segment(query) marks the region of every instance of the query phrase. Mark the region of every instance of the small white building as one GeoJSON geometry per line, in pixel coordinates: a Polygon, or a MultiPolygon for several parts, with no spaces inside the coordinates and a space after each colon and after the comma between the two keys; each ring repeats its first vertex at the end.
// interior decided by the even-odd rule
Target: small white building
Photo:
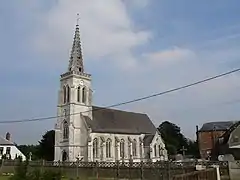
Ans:
{"type": "Polygon", "coordinates": [[[61,75],[60,82],[60,86],[58,106],[57,105],[58,118],[55,127],[55,161],[76,161],[77,157],[85,161],[102,161],[106,162],[123,161],[127,162],[131,160],[133,162],[150,161],[168,160],[167,150],[160,134],[150,119],[147,114],[133,112],[129,112],[120,110],[93,106],[92,101],[91,75],[85,72],[80,41],[80,34],[79,27],[77,24],[68,69],[65,73],[61,75]]]}
{"type": "Polygon", "coordinates": [[[26,160],[26,156],[16,147],[16,144],[11,141],[11,138],[10,133],[7,133],[6,136],[6,138],[4,138],[0,136],[0,159],[2,159],[4,155],[6,158],[7,159],[15,159],[17,157],[21,156],[22,160],[24,161],[26,160]]]}

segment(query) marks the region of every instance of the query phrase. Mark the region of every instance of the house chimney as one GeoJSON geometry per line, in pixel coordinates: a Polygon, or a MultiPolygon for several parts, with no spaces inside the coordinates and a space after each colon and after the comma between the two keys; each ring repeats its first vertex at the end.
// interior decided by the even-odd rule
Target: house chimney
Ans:
{"type": "Polygon", "coordinates": [[[8,131],[6,134],[6,140],[10,141],[11,137],[10,133],[8,131]]]}

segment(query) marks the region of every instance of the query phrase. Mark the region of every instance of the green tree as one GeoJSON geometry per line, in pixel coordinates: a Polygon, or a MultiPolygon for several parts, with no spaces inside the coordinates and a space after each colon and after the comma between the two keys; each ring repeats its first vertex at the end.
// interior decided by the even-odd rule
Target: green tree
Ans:
{"type": "Polygon", "coordinates": [[[40,159],[39,154],[39,145],[17,145],[18,149],[27,157],[29,157],[30,153],[32,153],[32,157],[31,158],[32,160],[36,160],[40,159]]]}
{"type": "Polygon", "coordinates": [[[158,129],[161,134],[162,137],[165,142],[166,146],[167,149],[170,155],[174,155],[180,152],[180,150],[183,146],[186,148],[188,144],[187,140],[183,135],[181,132],[181,128],[176,125],[168,121],[164,121],[159,127],[158,129]]]}
{"type": "Polygon", "coordinates": [[[38,148],[39,157],[48,161],[53,161],[54,159],[54,152],[55,136],[55,131],[53,130],[49,130],[51,131],[48,131],[43,135],[41,140],[39,142],[39,150],[38,148]]]}
{"type": "Polygon", "coordinates": [[[168,121],[163,121],[165,122],[161,123],[158,129],[166,145],[169,155],[175,155],[178,153],[182,153],[181,150],[184,147],[186,150],[186,155],[190,155],[197,156],[198,152],[198,148],[197,143],[193,141],[186,138],[181,132],[181,128],[175,124],[168,121]]]}
{"type": "Polygon", "coordinates": [[[200,157],[198,143],[199,142],[195,141],[189,140],[187,149],[189,150],[187,151],[189,155],[190,154],[193,155],[195,158],[199,158],[200,157]]]}

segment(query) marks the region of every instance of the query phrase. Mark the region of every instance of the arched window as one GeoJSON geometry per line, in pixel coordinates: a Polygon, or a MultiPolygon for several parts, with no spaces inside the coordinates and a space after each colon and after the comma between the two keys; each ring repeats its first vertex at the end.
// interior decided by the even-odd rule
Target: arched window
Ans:
{"type": "Polygon", "coordinates": [[[132,143],[132,152],[133,156],[137,156],[137,142],[135,138],[132,143]]]}
{"type": "Polygon", "coordinates": [[[154,157],[157,157],[157,145],[155,143],[154,148],[154,157]]]}
{"type": "Polygon", "coordinates": [[[69,129],[67,121],[64,121],[63,126],[63,139],[68,139],[69,135],[69,129]]]}
{"type": "Polygon", "coordinates": [[[162,150],[161,145],[158,145],[159,158],[160,157],[162,156],[162,150]]]}
{"type": "Polygon", "coordinates": [[[96,158],[98,157],[98,140],[96,137],[93,141],[93,157],[96,158]]]}
{"type": "Polygon", "coordinates": [[[80,89],[80,85],[77,89],[77,102],[80,102],[80,96],[81,92],[80,89]]]}
{"type": "Polygon", "coordinates": [[[69,86],[67,84],[67,97],[66,98],[67,102],[71,102],[70,101],[71,90],[69,86]]]}
{"type": "Polygon", "coordinates": [[[66,103],[66,93],[67,95],[66,91],[66,87],[64,86],[63,86],[63,103],[66,103]]]}
{"type": "Polygon", "coordinates": [[[140,142],[139,146],[139,150],[140,158],[144,157],[143,156],[143,155],[142,142],[140,142]]]}
{"type": "Polygon", "coordinates": [[[86,103],[86,87],[83,87],[82,90],[82,103],[86,103]]]}
{"type": "Polygon", "coordinates": [[[111,139],[107,139],[106,144],[106,157],[109,158],[111,157],[111,139]]]}
{"type": "Polygon", "coordinates": [[[120,144],[120,157],[123,158],[124,158],[125,152],[124,154],[125,148],[125,143],[123,139],[121,139],[120,144]]]}

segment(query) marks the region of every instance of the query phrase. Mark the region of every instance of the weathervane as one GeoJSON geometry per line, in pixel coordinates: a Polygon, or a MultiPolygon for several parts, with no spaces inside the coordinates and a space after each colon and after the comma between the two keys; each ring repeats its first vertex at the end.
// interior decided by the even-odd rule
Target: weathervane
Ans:
{"type": "Polygon", "coordinates": [[[79,24],[80,16],[78,12],[77,15],[77,27],[79,24]]]}

